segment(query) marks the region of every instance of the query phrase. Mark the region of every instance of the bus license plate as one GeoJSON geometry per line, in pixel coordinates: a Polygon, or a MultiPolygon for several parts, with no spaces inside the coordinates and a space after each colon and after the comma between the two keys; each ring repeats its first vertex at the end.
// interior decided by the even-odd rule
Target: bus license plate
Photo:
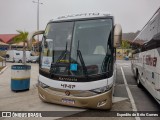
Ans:
{"type": "Polygon", "coordinates": [[[74,100],[66,99],[62,99],[62,102],[68,104],[75,104],[75,101],[74,100]]]}

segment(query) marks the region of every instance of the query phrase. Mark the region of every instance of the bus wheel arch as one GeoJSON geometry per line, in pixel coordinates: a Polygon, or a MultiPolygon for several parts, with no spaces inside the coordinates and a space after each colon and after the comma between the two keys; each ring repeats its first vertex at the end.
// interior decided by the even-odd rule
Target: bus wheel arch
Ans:
{"type": "Polygon", "coordinates": [[[18,63],[22,63],[22,60],[19,60],[18,63]]]}
{"type": "Polygon", "coordinates": [[[135,69],[133,73],[134,73],[135,80],[137,80],[138,76],[139,73],[137,67],[136,70],[135,69]]]}

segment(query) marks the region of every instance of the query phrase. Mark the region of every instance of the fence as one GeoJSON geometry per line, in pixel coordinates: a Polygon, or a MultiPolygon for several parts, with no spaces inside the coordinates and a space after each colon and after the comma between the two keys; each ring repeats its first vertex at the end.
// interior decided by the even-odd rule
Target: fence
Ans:
{"type": "Polygon", "coordinates": [[[1,62],[0,66],[3,66],[1,67],[6,66],[6,59],[0,56],[0,64],[1,62]]]}

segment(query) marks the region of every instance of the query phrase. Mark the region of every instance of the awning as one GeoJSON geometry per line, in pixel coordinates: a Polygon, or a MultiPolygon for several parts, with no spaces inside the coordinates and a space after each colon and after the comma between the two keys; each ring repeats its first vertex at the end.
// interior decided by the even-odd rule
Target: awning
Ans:
{"type": "MultiPolygon", "coordinates": [[[[23,47],[23,42],[19,42],[21,43],[10,44],[13,46],[19,46],[23,47]]],[[[25,43],[26,48],[27,47],[27,43],[25,43]]]]}
{"type": "Polygon", "coordinates": [[[0,45],[4,46],[8,46],[10,45],[0,41],[0,45]]]}

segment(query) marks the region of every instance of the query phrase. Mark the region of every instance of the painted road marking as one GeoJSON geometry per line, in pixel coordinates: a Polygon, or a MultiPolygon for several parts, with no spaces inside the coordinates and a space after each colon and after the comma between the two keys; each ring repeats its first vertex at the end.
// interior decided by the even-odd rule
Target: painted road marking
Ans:
{"type": "Polygon", "coordinates": [[[119,102],[122,101],[127,100],[129,98],[121,97],[113,97],[113,103],[119,102]]]}
{"type": "Polygon", "coordinates": [[[0,73],[1,74],[9,67],[7,66],[1,70],[0,73]]]}
{"type": "MultiPolygon", "coordinates": [[[[123,78],[126,88],[129,98],[131,102],[132,107],[132,111],[137,111],[137,108],[134,100],[131,92],[128,86],[127,80],[126,80],[124,72],[122,67],[121,66],[121,70],[123,78]]],[[[135,117],[136,120],[141,120],[140,117],[135,117]]]]}

